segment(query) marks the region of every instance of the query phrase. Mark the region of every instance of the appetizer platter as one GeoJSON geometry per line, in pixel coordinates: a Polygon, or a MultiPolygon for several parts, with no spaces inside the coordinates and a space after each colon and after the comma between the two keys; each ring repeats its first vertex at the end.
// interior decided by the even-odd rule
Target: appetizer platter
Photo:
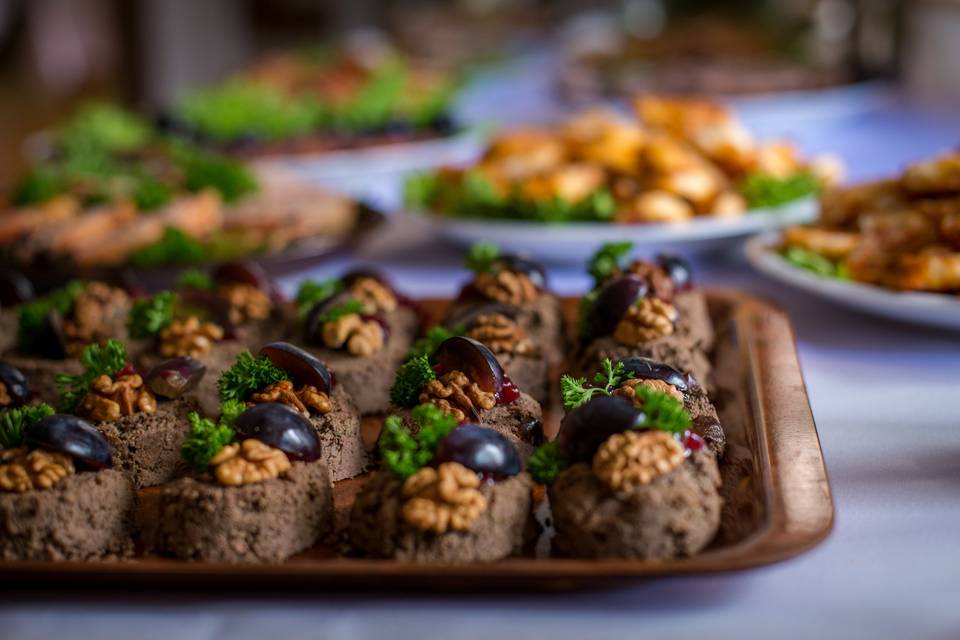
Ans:
{"type": "Polygon", "coordinates": [[[582,300],[555,297],[541,265],[482,244],[468,258],[473,275],[454,300],[410,301],[381,273],[361,269],[327,281],[304,281],[294,300],[284,301],[255,265],[237,263],[208,274],[189,272],[175,289],[140,298],[104,283],[79,282],[53,295],[7,307],[0,315],[15,337],[0,359],[0,574],[21,584],[49,580],[166,586],[230,585],[239,575],[257,575],[259,586],[485,588],[504,585],[559,588],[658,575],[740,569],[782,560],[812,547],[829,532],[834,514],[830,489],[785,316],[765,304],[736,294],[700,291],[687,265],[679,258],[636,259],[627,245],[601,247],[587,266],[597,284],[582,300]],[[87,323],[97,313],[116,322],[87,323]]]}
{"type": "Polygon", "coordinates": [[[120,270],[149,271],[217,263],[257,257],[276,269],[317,258],[356,242],[377,225],[382,215],[350,199],[319,188],[280,170],[256,171],[238,161],[165,136],[140,117],[109,105],[91,105],[46,138],[45,150],[9,193],[0,216],[0,256],[5,265],[29,273],[41,288],[77,276],[98,278],[120,270]]]}
{"type": "Polygon", "coordinates": [[[714,242],[812,219],[812,196],[839,178],[840,166],[827,156],[806,161],[792,145],[783,141],[757,141],[731,112],[719,104],[706,101],[642,97],[634,100],[635,117],[597,110],[580,113],[552,128],[522,128],[497,135],[477,162],[470,165],[444,168],[410,177],[404,187],[408,209],[425,216],[453,241],[465,244],[490,239],[512,251],[525,252],[543,259],[578,261],[588,259],[591,245],[624,238],[653,246],[714,242]]]}
{"type": "Polygon", "coordinates": [[[752,239],[748,246],[748,256],[754,266],[770,276],[841,304],[891,318],[949,328],[960,328],[960,202],[960,155],[953,153],[915,163],[897,177],[826,192],[821,201],[819,218],[814,224],[789,227],[782,232],[752,239]]]}

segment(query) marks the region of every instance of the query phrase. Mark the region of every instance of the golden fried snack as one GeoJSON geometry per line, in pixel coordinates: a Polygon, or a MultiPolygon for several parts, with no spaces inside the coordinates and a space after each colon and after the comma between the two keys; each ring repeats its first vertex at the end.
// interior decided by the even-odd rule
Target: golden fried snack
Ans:
{"type": "Polygon", "coordinates": [[[907,192],[913,194],[943,194],[960,193],[960,153],[952,153],[935,159],[916,163],[907,168],[901,180],[901,186],[907,192]]]}
{"type": "Polygon", "coordinates": [[[638,222],[677,222],[690,219],[694,216],[693,207],[684,199],[670,192],[659,190],[652,190],[640,194],[628,205],[617,212],[616,219],[619,222],[633,223],[638,222]]]}
{"type": "Polygon", "coordinates": [[[783,241],[785,245],[801,247],[832,259],[843,259],[853,252],[862,239],[861,234],[857,233],[824,229],[820,228],[796,226],[789,228],[784,231],[783,241]]]}
{"type": "Polygon", "coordinates": [[[902,273],[898,279],[897,286],[902,289],[946,292],[947,291],[960,291],[960,253],[950,251],[945,248],[932,248],[918,254],[906,254],[901,257],[900,262],[902,273]]]}

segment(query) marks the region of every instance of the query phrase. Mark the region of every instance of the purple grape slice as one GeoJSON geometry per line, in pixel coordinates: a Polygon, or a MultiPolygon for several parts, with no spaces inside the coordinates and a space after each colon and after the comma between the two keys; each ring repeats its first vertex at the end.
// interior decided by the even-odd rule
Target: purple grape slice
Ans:
{"type": "Polygon", "coordinates": [[[57,414],[47,417],[27,428],[23,438],[24,444],[30,447],[40,448],[69,456],[81,466],[92,469],[108,468],[112,466],[112,449],[102,433],[88,422],[76,416],[61,414],[57,414]]]}
{"type": "Polygon", "coordinates": [[[206,368],[204,364],[191,357],[179,357],[162,362],[151,369],[144,377],[144,381],[148,388],[156,395],[163,398],[172,399],[179,398],[196,387],[203,378],[206,372],[206,368]]]}
{"type": "Polygon", "coordinates": [[[636,356],[626,357],[617,361],[623,364],[626,371],[633,373],[635,378],[646,380],[650,379],[660,380],[677,388],[682,392],[686,392],[688,388],[687,377],[684,373],[666,364],[646,357],[636,356]]]}
{"type": "Polygon", "coordinates": [[[612,435],[630,430],[643,421],[644,417],[643,412],[635,408],[628,399],[616,396],[599,396],[582,406],[570,412],[562,421],[558,438],[561,446],[566,452],[572,462],[590,462],[601,444],[612,435]]]}
{"type": "Polygon", "coordinates": [[[456,462],[478,473],[495,480],[499,480],[517,475],[522,469],[522,462],[516,447],[504,436],[495,430],[475,424],[467,423],[456,428],[439,442],[434,460],[438,464],[445,462],[456,462]]]}
{"type": "Polygon", "coordinates": [[[438,346],[431,358],[432,363],[441,375],[456,370],[464,373],[483,390],[499,396],[504,386],[505,376],[501,365],[492,352],[484,345],[473,339],[461,336],[455,336],[447,339],[438,346]]]}
{"type": "Polygon", "coordinates": [[[588,338],[596,338],[612,334],[627,311],[637,300],[647,295],[649,286],[645,280],[631,276],[626,276],[617,279],[603,286],[598,292],[596,298],[587,312],[585,327],[588,338]]]}
{"type": "Polygon", "coordinates": [[[29,403],[32,398],[32,392],[25,376],[19,369],[8,363],[0,361],[0,382],[5,386],[6,394],[10,397],[10,402],[3,408],[8,409],[13,408],[17,408],[29,403]]]}
{"type": "Polygon", "coordinates": [[[293,381],[297,386],[310,385],[327,394],[331,393],[335,385],[335,380],[333,374],[322,361],[308,352],[296,346],[286,342],[279,341],[268,344],[261,348],[259,355],[267,357],[273,364],[290,375],[293,381]]]}
{"type": "Polygon", "coordinates": [[[238,416],[234,424],[237,440],[254,439],[284,452],[290,460],[311,462],[319,459],[321,455],[321,444],[319,436],[311,423],[298,412],[283,404],[277,403],[261,403],[253,406],[238,416]]]}

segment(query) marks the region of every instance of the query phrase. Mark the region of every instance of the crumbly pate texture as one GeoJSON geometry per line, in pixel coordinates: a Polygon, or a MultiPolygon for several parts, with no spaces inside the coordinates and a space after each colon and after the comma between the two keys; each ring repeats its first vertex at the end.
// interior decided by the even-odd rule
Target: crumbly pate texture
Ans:
{"type": "Polygon", "coordinates": [[[312,414],[308,419],[317,431],[321,442],[321,460],[328,468],[333,482],[357,476],[365,470],[369,462],[369,455],[362,443],[360,412],[343,386],[338,384],[330,397],[332,409],[329,413],[318,415],[312,414]]]}
{"type": "Polygon", "coordinates": [[[536,527],[531,515],[531,480],[525,473],[494,483],[482,483],[478,489],[487,503],[487,507],[466,530],[448,530],[443,533],[424,532],[408,524],[404,519],[403,510],[407,500],[403,494],[403,480],[385,471],[380,471],[374,475],[359,493],[353,506],[349,528],[352,543],[359,552],[374,557],[407,561],[464,563],[496,561],[520,550],[535,535],[536,527]]]}
{"type": "Polygon", "coordinates": [[[556,532],[554,547],[561,555],[588,558],[625,558],[651,560],[663,560],[695,554],[711,542],[718,530],[722,500],[718,493],[721,477],[712,451],[704,449],[693,453],[677,468],[659,476],[625,494],[618,494],[596,475],[588,464],[578,463],[563,471],[548,491],[556,532]]]}
{"type": "Polygon", "coordinates": [[[311,547],[329,531],[332,524],[332,488],[328,469],[323,462],[294,462],[289,470],[278,478],[239,486],[222,486],[209,479],[182,478],[164,487],[161,492],[159,509],[160,519],[157,543],[159,550],[181,559],[212,562],[245,563],[278,562],[311,547]]]}
{"type": "Polygon", "coordinates": [[[132,551],[131,535],[136,503],[135,491],[128,478],[119,471],[109,469],[96,472],[83,472],[67,477],[50,489],[29,491],[24,493],[0,493],[0,556],[5,560],[86,560],[126,554],[132,551]]]}
{"type": "Polygon", "coordinates": [[[198,404],[193,400],[182,398],[174,401],[159,401],[157,412],[152,414],[136,413],[113,422],[105,422],[97,425],[113,449],[113,466],[130,477],[136,488],[141,488],[158,485],[183,476],[189,472],[189,467],[182,459],[180,451],[190,429],[187,417],[190,412],[198,410],[198,404]]]}
{"type": "Polygon", "coordinates": [[[72,358],[64,360],[50,360],[21,356],[10,353],[3,356],[3,361],[19,369],[27,379],[35,400],[41,401],[56,407],[59,401],[59,396],[55,382],[55,376],[60,373],[71,375],[83,374],[84,368],[78,360],[72,358]]]}

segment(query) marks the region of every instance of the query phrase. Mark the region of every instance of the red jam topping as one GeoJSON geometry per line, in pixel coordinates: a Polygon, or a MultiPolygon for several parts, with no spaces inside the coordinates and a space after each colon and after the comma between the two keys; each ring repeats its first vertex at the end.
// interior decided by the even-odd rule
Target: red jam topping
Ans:
{"type": "Polygon", "coordinates": [[[503,405],[512,403],[520,397],[520,391],[519,389],[506,374],[504,374],[502,385],[499,391],[496,395],[497,404],[503,405]]]}
{"type": "Polygon", "coordinates": [[[682,435],[681,442],[687,451],[693,452],[701,450],[705,445],[705,441],[700,436],[693,432],[688,430],[682,435]]]}

